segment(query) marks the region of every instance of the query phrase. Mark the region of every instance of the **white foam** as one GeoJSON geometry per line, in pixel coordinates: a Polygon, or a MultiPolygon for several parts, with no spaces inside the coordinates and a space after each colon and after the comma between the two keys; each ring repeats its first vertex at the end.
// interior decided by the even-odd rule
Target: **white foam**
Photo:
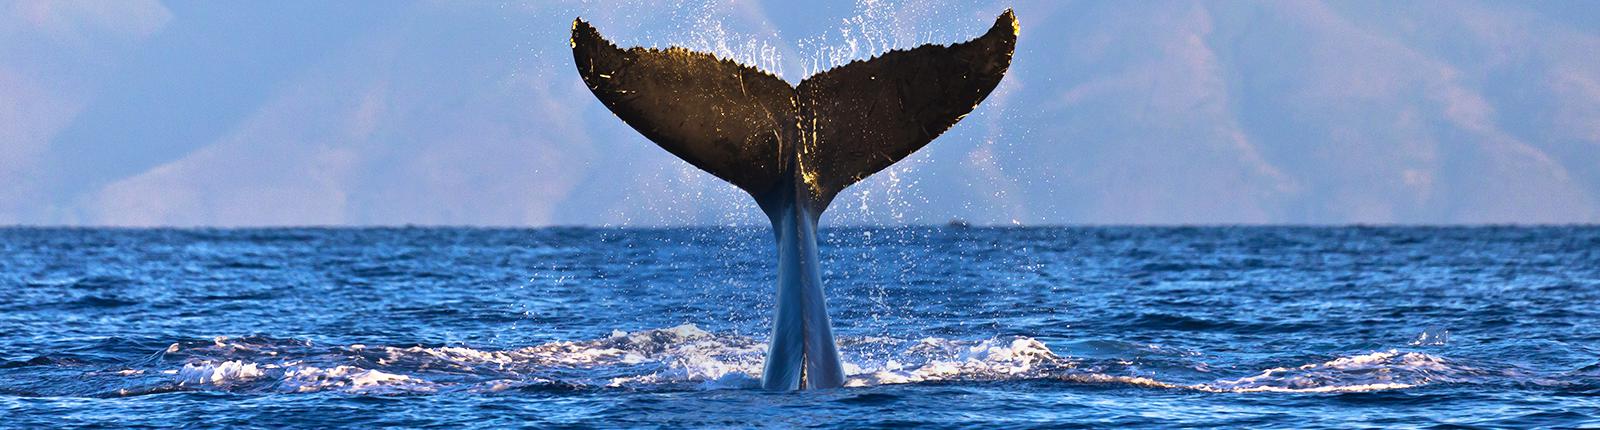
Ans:
{"type": "MultiPolygon", "coordinates": [[[[767,344],[743,335],[710,333],[689,323],[674,327],[634,332],[615,331],[608,336],[592,340],[552,342],[518,349],[484,350],[461,346],[429,347],[394,347],[362,344],[318,349],[305,342],[240,341],[218,338],[209,345],[187,349],[194,357],[180,369],[160,371],[174,375],[180,385],[299,392],[331,391],[364,394],[428,393],[448,390],[497,391],[535,384],[645,388],[664,385],[688,386],[710,389],[758,387],[767,344]]],[[[913,341],[884,337],[840,338],[848,387],[944,381],[979,381],[1049,379],[1092,384],[1123,384],[1143,387],[1239,393],[1268,392],[1330,393],[1403,389],[1432,383],[1461,381],[1477,372],[1428,354],[1392,350],[1340,357],[1300,366],[1271,368],[1251,376],[1197,383],[1168,381],[1142,371],[1127,375],[1137,364],[1126,360],[1108,360],[1105,365],[1080,370],[1078,360],[1059,356],[1041,341],[1023,335],[979,340],[955,340],[931,337],[913,341]]]]}
{"type": "Polygon", "coordinates": [[[417,392],[432,392],[437,390],[436,384],[418,378],[352,366],[342,365],[327,369],[310,366],[295,367],[287,370],[282,377],[282,386],[285,391],[307,393],[305,392],[337,391],[356,394],[393,394],[417,392]]]}
{"type": "Polygon", "coordinates": [[[925,338],[904,352],[882,362],[855,366],[857,370],[847,382],[846,386],[863,386],[949,380],[989,380],[1037,377],[1044,371],[1070,365],[1040,341],[1026,337],[1018,337],[1007,340],[993,339],[974,342],[953,341],[939,338],[925,338]]]}
{"type": "Polygon", "coordinates": [[[1330,361],[1289,368],[1285,367],[1267,369],[1258,375],[1197,385],[1191,388],[1208,391],[1233,392],[1303,392],[1307,393],[1358,392],[1411,388],[1434,382],[1459,382],[1461,374],[1470,369],[1453,367],[1440,358],[1424,353],[1390,350],[1337,358],[1330,361]]]}
{"type": "MultiPolygon", "coordinates": [[[[758,386],[765,345],[747,337],[714,335],[691,324],[686,324],[667,329],[649,330],[635,333],[615,332],[609,338],[594,342],[571,344],[578,352],[590,347],[606,353],[604,357],[617,364],[628,365],[655,364],[657,369],[647,374],[610,378],[605,385],[616,387],[646,384],[682,383],[697,383],[707,388],[727,388],[758,386]]],[[[543,351],[540,346],[523,351],[543,351]]],[[[579,353],[580,358],[588,355],[579,353]]]]}
{"type": "Polygon", "coordinates": [[[253,379],[261,377],[262,373],[257,364],[233,360],[219,363],[203,362],[186,364],[176,373],[180,385],[217,385],[253,379]]]}

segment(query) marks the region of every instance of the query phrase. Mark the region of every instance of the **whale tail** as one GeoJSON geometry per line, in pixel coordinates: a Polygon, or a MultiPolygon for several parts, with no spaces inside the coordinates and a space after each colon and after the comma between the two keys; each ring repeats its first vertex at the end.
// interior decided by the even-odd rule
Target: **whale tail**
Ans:
{"type": "Polygon", "coordinates": [[[814,228],[821,215],[840,191],[912,154],[958,122],[994,90],[1009,67],[1019,28],[1013,12],[1007,9],[982,37],[949,46],[927,45],[908,50],[895,50],[866,61],[857,61],[808,77],[796,86],[759,69],[681,48],[618,48],[582,19],[573,22],[571,44],[579,74],[597,98],[623,121],[667,151],[751,194],[771,220],[779,248],[779,290],[773,339],[762,384],[773,389],[827,388],[842,385],[843,379],[822,294],[814,228]]]}

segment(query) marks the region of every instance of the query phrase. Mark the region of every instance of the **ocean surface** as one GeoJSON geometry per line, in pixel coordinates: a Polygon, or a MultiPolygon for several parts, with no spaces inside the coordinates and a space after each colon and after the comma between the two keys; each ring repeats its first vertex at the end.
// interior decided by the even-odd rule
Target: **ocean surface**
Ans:
{"type": "Polygon", "coordinates": [[[772,237],[765,228],[599,229],[467,229],[449,228],[162,230],[0,228],[0,426],[9,427],[685,427],[802,427],[1117,428],[1600,427],[1600,227],[1371,228],[1367,227],[1065,228],[824,228],[822,249],[830,310],[849,376],[847,389],[771,393],[757,388],[774,294],[772,237]]]}

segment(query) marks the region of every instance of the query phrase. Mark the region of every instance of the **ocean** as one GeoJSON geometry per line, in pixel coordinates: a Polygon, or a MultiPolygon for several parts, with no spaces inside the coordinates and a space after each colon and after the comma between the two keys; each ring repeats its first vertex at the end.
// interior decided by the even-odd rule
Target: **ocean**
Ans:
{"type": "Polygon", "coordinates": [[[0,427],[608,427],[1231,428],[1600,427],[1600,227],[825,227],[820,236],[828,303],[848,375],[845,389],[771,393],[758,388],[774,293],[772,234],[761,228],[572,228],[0,229],[0,427]]]}

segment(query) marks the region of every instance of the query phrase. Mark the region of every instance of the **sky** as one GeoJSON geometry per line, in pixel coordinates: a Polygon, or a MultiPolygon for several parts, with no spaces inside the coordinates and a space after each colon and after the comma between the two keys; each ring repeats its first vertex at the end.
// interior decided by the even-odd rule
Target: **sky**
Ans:
{"type": "Polygon", "coordinates": [[[975,224],[1354,224],[1600,223],[1600,4],[1584,1],[1493,2],[1279,1],[729,1],[277,1],[273,2],[0,0],[0,225],[185,226],[379,225],[596,226],[743,225],[765,222],[747,195],[661,150],[615,118],[584,88],[573,66],[567,37],[573,17],[582,16],[619,45],[686,46],[768,69],[794,84],[817,71],[896,48],[963,41],[979,35],[1009,6],[1023,26],[1010,73],[981,107],[919,153],[841,193],[824,218],[824,224],[936,224],[959,218],[975,224]]]}

